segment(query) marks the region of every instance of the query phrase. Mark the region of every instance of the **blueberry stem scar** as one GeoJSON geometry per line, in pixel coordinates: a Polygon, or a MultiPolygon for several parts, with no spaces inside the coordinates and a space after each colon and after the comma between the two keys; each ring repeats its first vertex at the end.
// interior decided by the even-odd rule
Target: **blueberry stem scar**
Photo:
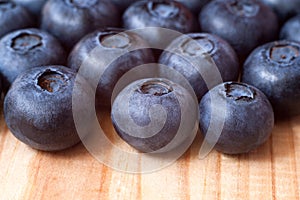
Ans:
{"type": "Polygon", "coordinates": [[[15,50],[18,51],[28,51],[41,46],[43,45],[42,41],[42,37],[38,35],[34,34],[25,33],[21,33],[12,39],[11,47],[15,50]]]}
{"type": "Polygon", "coordinates": [[[259,7],[257,4],[247,1],[241,0],[243,1],[238,0],[240,1],[235,1],[229,5],[229,10],[232,12],[241,16],[250,17],[254,16],[258,13],[259,7]]]}
{"type": "Polygon", "coordinates": [[[131,42],[129,37],[124,34],[123,34],[116,32],[111,32],[113,33],[109,33],[99,36],[99,40],[102,46],[110,48],[125,48],[129,46],[131,42]]]}
{"type": "Polygon", "coordinates": [[[38,84],[40,87],[42,89],[51,93],[59,91],[65,84],[66,86],[66,78],[61,74],[57,72],[49,70],[47,70],[39,76],[38,80],[38,84]]]}
{"type": "Polygon", "coordinates": [[[295,59],[295,58],[299,57],[299,49],[293,46],[289,45],[284,45],[280,44],[282,45],[277,45],[271,48],[270,51],[270,55],[269,55],[271,59],[277,62],[282,63],[289,63],[295,59]]]}
{"type": "Polygon", "coordinates": [[[166,83],[161,81],[157,81],[153,80],[155,81],[149,81],[144,83],[139,87],[138,91],[143,94],[150,94],[156,96],[162,96],[167,94],[173,91],[173,88],[166,83]]]}
{"type": "Polygon", "coordinates": [[[235,101],[252,101],[255,99],[256,93],[256,92],[246,85],[241,83],[228,83],[224,84],[225,89],[226,97],[233,99],[235,101]]]}

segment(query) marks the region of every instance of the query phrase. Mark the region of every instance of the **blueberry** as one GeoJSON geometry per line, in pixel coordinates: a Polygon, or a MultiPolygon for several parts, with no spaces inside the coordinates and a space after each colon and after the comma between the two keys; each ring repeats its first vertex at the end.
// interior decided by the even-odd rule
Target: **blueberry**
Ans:
{"type": "Polygon", "coordinates": [[[243,67],[242,81],[256,87],[266,94],[273,106],[277,118],[292,115],[296,115],[300,114],[299,102],[300,100],[300,55],[299,57],[300,49],[300,44],[295,42],[287,41],[275,41],[277,42],[272,42],[259,47],[253,51],[246,61],[243,67]]]}
{"type": "MultiPolygon", "coordinates": [[[[80,141],[75,128],[72,111],[72,93],[76,75],[75,71],[62,66],[47,66],[35,68],[25,72],[16,79],[6,96],[4,102],[4,116],[8,127],[15,137],[24,143],[36,149],[47,151],[55,151],[64,149],[72,146],[76,144],[80,141]]],[[[91,89],[84,79],[78,76],[76,83],[80,89],[76,90],[79,94],[77,95],[90,95],[91,89]]]]}
{"type": "Polygon", "coordinates": [[[200,114],[199,120],[201,132],[205,135],[209,144],[214,145],[213,141],[215,136],[212,135],[218,135],[216,131],[221,131],[220,137],[218,139],[215,148],[217,150],[227,154],[237,154],[246,153],[254,149],[264,143],[269,137],[272,131],[274,124],[274,115],[271,104],[263,93],[257,89],[247,84],[231,82],[227,82],[219,85],[212,89],[204,96],[199,105],[199,110],[200,114]],[[206,135],[212,119],[219,124],[223,119],[224,123],[222,130],[215,130],[209,133],[210,135],[206,135]],[[212,109],[216,109],[219,113],[212,115],[212,109]],[[213,98],[216,103],[211,103],[213,98]],[[218,114],[224,112],[224,116],[218,114]]]}
{"type": "Polygon", "coordinates": [[[39,66],[44,65],[48,65],[65,64],[66,60],[66,53],[61,45],[58,40],[46,32],[38,29],[31,28],[27,29],[23,29],[12,32],[3,37],[0,41],[0,72],[3,76],[6,90],[19,74],[26,70],[30,68],[39,66]]]}
{"type": "Polygon", "coordinates": [[[278,17],[280,21],[280,22],[284,22],[287,19],[297,14],[298,13],[300,13],[300,1],[298,0],[260,0],[264,3],[269,6],[274,10],[278,17]]]}
{"type": "Polygon", "coordinates": [[[46,0],[11,0],[15,3],[24,7],[38,18],[40,17],[41,11],[43,7],[46,2],[46,0]]]}
{"type": "MultiPolygon", "coordinates": [[[[130,29],[135,29],[149,27],[159,27],[166,28],[178,31],[184,33],[192,32],[195,28],[195,23],[193,15],[188,9],[181,4],[177,2],[169,0],[150,0],[148,1],[139,1],[131,5],[125,12],[123,16],[123,24],[125,28],[130,29]]],[[[156,36],[159,37],[159,35],[156,36]]]]}
{"type": "Polygon", "coordinates": [[[167,49],[167,51],[164,51],[160,58],[159,62],[169,67],[173,68],[185,76],[192,86],[199,100],[206,93],[208,89],[204,80],[202,76],[191,62],[187,58],[191,58],[194,62],[201,63],[201,59],[197,56],[207,54],[211,56],[217,67],[222,77],[223,81],[234,81],[238,79],[239,73],[239,62],[237,56],[235,52],[229,44],[224,40],[217,36],[211,34],[203,33],[192,33],[179,37],[173,41],[167,49]],[[175,53],[168,52],[170,51],[175,53]]]}
{"type": "Polygon", "coordinates": [[[280,33],[280,39],[291,40],[295,41],[300,42],[300,15],[298,15],[288,20],[283,26],[280,33]]]}
{"type": "Polygon", "coordinates": [[[200,25],[202,29],[202,31],[212,33],[217,35],[228,41],[236,51],[241,62],[245,60],[248,54],[257,46],[270,41],[275,40],[278,36],[278,21],[276,16],[272,10],[257,0],[213,0],[203,8],[199,16],[200,25]]]}
{"type": "Polygon", "coordinates": [[[98,28],[109,26],[118,26],[121,22],[121,18],[120,14],[118,10],[111,2],[104,0],[49,0],[45,5],[42,12],[42,19],[41,28],[51,33],[55,36],[70,50],[82,37],[98,28]]]}
{"type": "Polygon", "coordinates": [[[15,3],[7,1],[0,1],[0,38],[4,36],[6,34],[10,32],[18,29],[31,27],[34,25],[34,21],[32,17],[28,11],[23,7],[15,4],[15,3]]]}
{"type": "MultiPolygon", "coordinates": [[[[103,75],[100,79],[98,85],[96,94],[97,100],[97,104],[102,105],[111,105],[111,97],[114,87],[117,82],[121,77],[123,75],[131,69],[140,65],[154,62],[152,51],[149,49],[145,49],[133,50],[138,48],[147,47],[147,43],[140,37],[136,34],[132,32],[123,32],[123,29],[107,28],[109,29],[98,30],[90,34],[85,37],[76,45],[71,53],[70,53],[68,61],[68,66],[78,71],[82,64],[85,59],[89,59],[92,60],[94,55],[91,51],[95,49],[102,50],[108,52],[114,52],[127,51],[124,55],[118,58],[106,68],[103,75]]],[[[95,70],[100,67],[98,61],[93,63],[91,68],[95,70]]],[[[105,60],[106,58],[101,55],[97,55],[96,60],[105,60]]]]}
{"type": "Polygon", "coordinates": [[[192,111],[190,109],[191,105],[193,101],[188,91],[179,85],[172,82],[166,79],[156,78],[151,78],[149,79],[142,79],[132,83],[119,93],[114,102],[112,108],[111,116],[114,127],[119,136],[130,145],[141,152],[163,152],[171,150],[189,138],[189,134],[178,134],[179,126],[187,121],[191,120],[192,111]]]}

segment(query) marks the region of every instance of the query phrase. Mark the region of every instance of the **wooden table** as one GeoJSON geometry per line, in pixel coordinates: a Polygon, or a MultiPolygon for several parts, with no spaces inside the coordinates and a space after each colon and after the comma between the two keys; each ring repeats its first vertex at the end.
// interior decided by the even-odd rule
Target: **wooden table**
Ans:
{"type": "MultiPolygon", "coordinates": [[[[261,147],[254,152],[246,155],[234,156],[223,155],[215,151],[211,152],[203,161],[197,158],[201,137],[197,137],[191,148],[174,164],[160,171],[150,174],[137,175],[118,172],[105,166],[92,157],[82,144],[62,152],[50,153],[36,151],[17,141],[4,124],[3,115],[0,121],[1,126],[0,133],[0,200],[15,199],[26,199],[30,200],[45,199],[109,199],[116,200],[147,199],[151,200],[200,199],[226,199],[230,200],[245,199],[265,200],[276,199],[299,199],[300,187],[300,118],[284,122],[276,123],[272,137],[261,147]]],[[[102,123],[107,131],[113,132],[108,112],[106,112],[102,123]]]]}

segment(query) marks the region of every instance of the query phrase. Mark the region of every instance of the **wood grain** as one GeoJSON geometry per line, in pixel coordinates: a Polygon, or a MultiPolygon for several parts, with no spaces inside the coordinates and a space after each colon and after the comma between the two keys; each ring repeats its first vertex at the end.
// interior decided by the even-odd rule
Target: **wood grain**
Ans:
{"type": "MultiPolygon", "coordinates": [[[[101,164],[89,154],[82,144],[62,152],[50,153],[36,151],[17,141],[4,124],[3,117],[1,117],[0,136],[0,199],[10,200],[19,199],[102,199],[138,199],[149,200],[170,199],[174,200],[181,199],[187,200],[212,199],[263,199],[267,200],[294,199],[299,199],[300,175],[300,118],[292,119],[285,122],[276,123],[272,136],[265,144],[253,152],[245,155],[235,156],[224,155],[214,151],[201,161],[197,156],[201,139],[199,135],[189,150],[178,160],[170,166],[154,173],[140,175],[123,173],[111,169],[101,164]]],[[[110,123],[109,113],[107,111],[103,119],[105,131],[110,131],[113,138],[113,129],[110,123]]]]}

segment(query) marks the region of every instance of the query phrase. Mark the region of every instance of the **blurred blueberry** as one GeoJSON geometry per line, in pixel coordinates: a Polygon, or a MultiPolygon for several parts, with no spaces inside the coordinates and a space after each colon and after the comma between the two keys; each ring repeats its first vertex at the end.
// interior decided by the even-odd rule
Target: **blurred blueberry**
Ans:
{"type": "Polygon", "coordinates": [[[257,46],[276,39],[278,36],[278,20],[272,9],[256,0],[213,0],[204,7],[199,16],[200,25],[203,32],[209,32],[217,35],[228,41],[236,51],[241,63],[245,60],[249,53],[257,46]]]}
{"type": "Polygon", "coordinates": [[[58,38],[69,51],[82,37],[91,32],[99,28],[102,28],[108,26],[119,26],[121,23],[121,16],[116,6],[109,1],[105,0],[48,0],[43,9],[42,13],[42,17],[41,28],[49,32],[58,38]]]}
{"type": "Polygon", "coordinates": [[[49,65],[66,64],[66,56],[67,56],[65,51],[61,45],[58,40],[48,33],[38,29],[32,28],[27,29],[23,29],[12,32],[3,37],[0,41],[0,72],[3,76],[4,80],[4,87],[6,91],[10,85],[15,79],[19,74],[25,71],[30,68],[45,65],[49,65]]]}
{"type": "Polygon", "coordinates": [[[0,1],[0,38],[4,36],[6,34],[12,31],[23,28],[33,27],[35,23],[32,17],[28,11],[23,7],[12,2],[6,1],[0,1]]]}
{"type": "Polygon", "coordinates": [[[299,15],[290,19],[285,23],[281,29],[280,35],[280,39],[291,40],[295,41],[300,42],[300,15],[299,15]]]}
{"type": "Polygon", "coordinates": [[[277,15],[281,23],[282,23],[289,18],[297,14],[300,14],[300,1],[298,0],[260,0],[268,6],[272,8],[277,15]]]}
{"type": "Polygon", "coordinates": [[[123,16],[123,24],[126,29],[135,29],[149,27],[159,27],[166,28],[178,31],[183,33],[187,33],[192,31],[196,29],[195,24],[195,20],[192,13],[185,7],[180,3],[174,1],[168,0],[151,0],[149,1],[139,1],[131,5],[125,12],[123,16]]]}

